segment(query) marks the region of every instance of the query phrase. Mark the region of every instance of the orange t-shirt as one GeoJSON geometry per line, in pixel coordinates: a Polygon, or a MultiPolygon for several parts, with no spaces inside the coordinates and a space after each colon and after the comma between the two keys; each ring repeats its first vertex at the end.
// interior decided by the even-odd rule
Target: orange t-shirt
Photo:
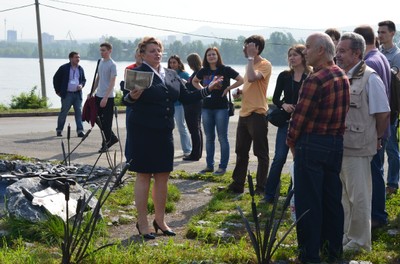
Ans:
{"type": "Polygon", "coordinates": [[[263,78],[254,82],[250,83],[247,78],[247,72],[244,76],[244,81],[242,93],[242,98],[241,109],[239,113],[240,116],[243,117],[249,116],[253,112],[261,114],[266,114],[268,109],[267,98],[267,90],[272,70],[272,66],[270,62],[263,58],[262,60],[254,65],[254,71],[259,72],[263,75],[263,78]]]}

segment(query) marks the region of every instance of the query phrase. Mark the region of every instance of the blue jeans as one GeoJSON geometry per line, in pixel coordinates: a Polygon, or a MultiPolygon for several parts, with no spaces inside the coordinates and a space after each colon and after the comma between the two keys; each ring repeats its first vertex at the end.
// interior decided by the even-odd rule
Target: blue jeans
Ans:
{"type": "Polygon", "coordinates": [[[389,138],[388,139],[386,146],[386,153],[388,157],[388,165],[387,182],[387,186],[392,187],[397,189],[399,186],[399,179],[400,161],[399,148],[399,144],[397,140],[397,122],[399,121],[395,120],[397,121],[390,125],[390,130],[391,134],[389,138]]]}
{"type": "Polygon", "coordinates": [[[384,174],[384,147],[386,144],[386,140],[382,140],[383,147],[377,151],[377,152],[373,157],[371,161],[372,190],[372,202],[371,219],[380,222],[378,223],[386,224],[388,215],[385,209],[386,197],[385,193],[386,193],[385,187],[384,174]]]}
{"type": "Polygon", "coordinates": [[[67,92],[65,98],[61,98],[61,110],[58,116],[58,119],[56,131],[59,132],[63,131],[66,119],[71,106],[73,106],[74,109],[76,126],[77,133],[82,132],[84,131],[83,127],[82,116],[82,98],[80,92],[67,92]]]}
{"type": "Polygon", "coordinates": [[[273,199],[275,195],[276,189],[280,180],[282,169],[286,161],[289,149],[289,148],[286,144],[286,140],[288,128],[288,123],[282,127],[278,127],[276,138],[275,147],[275,154],[270,169],[268,177],[266,182],[265,189],[265,200],[269,201],[273,199]]]}
{"type": "Polygon", "coordinates": [[[309,210],[297,224],[297,234],[299,253],[299,259],[303,262],[315,262],[319,263],[321,260],[319,253],[323,254],[331,261],[341,257],[342,251],[342,242],[344,227],[344,214],[341,201],[342,195],[342,184],[340,178],[340,174],[343,155],[343,137],[339,136],[308,134],[303,134],[297,141],[295,149],[294,172],[295,206],[297,220],[305,212],[309,210]]]}
{"type": "Polygon", "coordinates": [[[185,121],[184,113],[184,109],[182,104],[175,104],[175,111],[174,116],[176,125],[178,129],[180,136],[181,146],[184,154],[190,154],[192,150],[191,140],[185,121]]]}
{"type": "Polygon", "coordinates": [[[206,138],[206,162],[208,168],[214,168],[215,141],[215,130],[217,131],[221,152],[221,158],[219,168],[226,170],[229,159],[230,148],[228,140],[228,126],[229,120],[228,109],[208,109],[202,108],[202,118],[204,130],[206,138]]]}

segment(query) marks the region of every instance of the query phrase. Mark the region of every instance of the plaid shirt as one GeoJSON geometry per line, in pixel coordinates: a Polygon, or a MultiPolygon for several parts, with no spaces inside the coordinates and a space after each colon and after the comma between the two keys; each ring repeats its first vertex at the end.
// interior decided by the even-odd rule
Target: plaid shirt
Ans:
{"type": "Polygon", "coordinates": [[[287,139],[287,146],[294,147],[297,140],[302,133],[309,133],[321,135],[343,135],[345,130],[345,119],[349,106],[349,81],[344,71],[331,62],[326,66],[314,68],[314,73],[310,74],[304,81],[299,93],[299,99],[291,119],[287,139]]]}

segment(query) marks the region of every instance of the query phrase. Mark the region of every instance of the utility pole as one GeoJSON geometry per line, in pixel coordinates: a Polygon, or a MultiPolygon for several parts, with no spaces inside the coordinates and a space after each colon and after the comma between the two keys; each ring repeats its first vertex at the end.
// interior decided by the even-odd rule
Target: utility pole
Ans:
{"type": "Polygon", "coordinates": [[[38,44],[39,58],[40,68],[41,84],[42,98],[46,98],[46,92],[45,77],[44,66],[43,53],[42,38],[41,25],[40,21],[39,4],[38,0],[35,0],[36,14],[37,26],[38,44]]]}

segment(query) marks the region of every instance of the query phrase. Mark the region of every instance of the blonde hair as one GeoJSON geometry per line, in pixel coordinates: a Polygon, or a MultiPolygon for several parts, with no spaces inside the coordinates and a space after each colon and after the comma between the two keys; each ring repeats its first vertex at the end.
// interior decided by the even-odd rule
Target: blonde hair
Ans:
{"type": "Polygon", "coordinates": [[[152,44],[158,45],[161,49],[162,52],[163,50],[163,46],[160,40],[157,39],[153,37],[145,37],[139,42],[138,47],[140,53],[144,53],[146,49],[147,45],[152,44]]]}

